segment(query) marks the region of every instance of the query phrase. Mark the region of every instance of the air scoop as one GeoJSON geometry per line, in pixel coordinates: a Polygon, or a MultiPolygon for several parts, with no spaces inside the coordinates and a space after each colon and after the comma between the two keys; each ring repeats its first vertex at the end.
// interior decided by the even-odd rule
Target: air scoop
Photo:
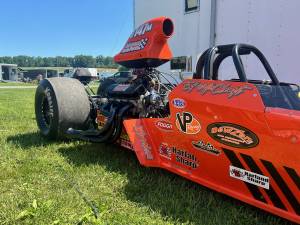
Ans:
{"type": "Polygon", "coordinates": [[[172,57],[172,53],[167,42],[167,41],[172,35],[174,31],[174,27],[173,23],[171,19],[166,17],[160,17],[148,21],[143,24],[136,29],[131,35],[119,54],[114,57],[115,62],[124,66],[128,68],[154,68],[159,66],[169,61],[172,57]]]}

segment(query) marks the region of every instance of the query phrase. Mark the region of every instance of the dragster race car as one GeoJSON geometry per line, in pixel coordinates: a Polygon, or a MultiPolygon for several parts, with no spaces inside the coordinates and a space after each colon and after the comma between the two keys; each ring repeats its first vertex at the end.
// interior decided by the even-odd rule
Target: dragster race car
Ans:
{"type": "Polygon", "coordinates": [[[93,94],[89,87],[84,85],[78,80],[70,78],[52,78],[42,80],[36,91],[35,102],[36,121],[42,135],[51,139],[71,138],[98,143],[114,143],[134,151],[141,165],[148,167],[158,167],[177,174],[216,191],[227,195],[294,222],[300,223],[300,151],[300,101],[298,95],[299,89],[297,85],[280,82],[263,54],[255,47],[245,44],[232,44],[212,47],[205,51],[199,59],[193,78],[177,83],[155,68],[172,59],[172,54],[167,41],[173,35],[174,25],[170,18],[160,17],[148,21],[140,26],[134,31],[121,51],[114,59],[117,63],[133,70],[130,75],[121,79],[106,79],[101,83],[97,94],[93,94]],[[248,80],[242,61],[242,56],[255,55],[262,64],[271,80],[248,80]],[[219,67],[228,58],[233,60],[239,79],[219,80],[219,67]]]}

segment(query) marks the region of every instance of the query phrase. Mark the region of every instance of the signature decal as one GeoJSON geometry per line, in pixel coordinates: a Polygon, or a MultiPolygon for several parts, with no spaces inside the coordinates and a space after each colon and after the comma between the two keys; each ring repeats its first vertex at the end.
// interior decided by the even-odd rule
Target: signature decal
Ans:
{"type": "Polygon", "coordinates": [[[167,131],[172,131],[173,129],[173,125],[170,123],[166,121],[158,121],[155,123],[156,127],[157,127],[162,130],[167,131]]]}
{"type": "Polygon", "coordinates": [[[201,141],[193,141],[192,144],[195,149],[202,151],[218,156],[221,154],[221,151],[215,148],[212,144],[208,143],[204,143],[206,142],[199,140],[201,141]]]}
{"type": "Polygon", "coordinates": [[[205,95],[210,93],[212,95],[220,95],[224,94],[227,95],[228,99],[231,99],[253,89],[252,87],[248,85],[244,85],[237,87],[233,86],[229,83],[204,83],[200,81],[190,81],[183,84],[183,91],[190,93],[193,91],[197,91],[200,95],[205,95]]]}
{"type": "Polygon", "coordinates": [[[142,126],[135,126],[134,129],[134,131],[140,142],[143,150],[147,159],[149,160],[153,160],[152,150],[151,147],[147,141],[146,137],[146,133],[142,126]]]}
{"type": "Polygon", "coordinates": [[[229,173],[230,177],[232,177],[243,181],[260,187],[264,188],[269,190],[269,177],[264,176],[256,173],[239,168],[231,165],[229,169],[229,173]]]}
{"type": "Polygon", "coordinates": [[[172,100],[173,105],[175,108],[182,109],[186,107],[186,103],[185,100],[178,98],[176,98],[172,100]]]}
{"type": "Polygon", "coordinates": [[[256,147],[259,143],[259,140],[255,133],[254,133],[248,129],[243,127],[239,125],[228,123],[213,123],[215,124],[210,124],[207,128],[207,133],[215,140],[225,145],[238,148],[244,148],[244,149],[256,147]]]}
{"type": "Polygon", "coordinates": [[[198,120],[194,118],[194,117],[191,113],[187,112],[182,112],[184,113],[177,113],[176,116],[176,125],[178,129],[182,132],[186,134],[196,134],[200,132],[201,128],[201,126],[198,120]]]}

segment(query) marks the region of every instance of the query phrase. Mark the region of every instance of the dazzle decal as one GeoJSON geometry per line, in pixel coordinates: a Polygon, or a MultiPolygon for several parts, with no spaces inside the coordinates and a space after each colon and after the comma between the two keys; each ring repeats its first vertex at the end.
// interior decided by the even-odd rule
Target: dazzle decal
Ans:
{"type": "Polygon", "coordinates": [[[225,145],[238,148],[245,148],[243,149],[256,147],[258,145],[259,141],[258,137],[251,131],[250,130],[239,125],[228,123],[213,123],[215,124],[210,124],[207,128],[207,133],[215,140],[225,145]]]}
{"type": "Polygon", "coordinates": [[[195,149],[212,154],[218,156],[221,154],[221,151],[215,148],[212,144],[208,143],[203,142],[205,141],[199,140],[201,141],[193,141],[192,144],[195,149]]]}
{"type": "Polygon", "coordinates": [[[248,171],[231,165],[229,171],[230,176],[232,177],[243,181],[266,189],[269,189],[269,178],[265,176],[248,171]]]}
{"type": "Polygon", "coordinates": [[[227,95],[227,99],[231,99],[254,89],[250,86],[248,85],[238,86],[240,87],[233,86],[229,83],[204,83],[200,81],[188,81],[183,84],[183,91],[190,93],[194,91],[198,92],[201,95],[211,94],[212,95],[227,95]]]}
{"type": "Polygon", "coordinates": [[[150,145],[148,143],[146,137],[147,136],[145,131],[144,130],[142,126],[135,126],[134,129],[135,135],[136,133],[137,138],[140,142],[143,150],[147,159],[149,160],[153,160],[152,150],[150,145]]]}
{"type": "Polygon", "coordinates": [[[184,113],[177,113],[176,116],[176,125],[178,129],[182,132],[186,134],[196,134],[200,132],[201,128],[201,126],[198,120],[194,118],[194,117],[191,113],[187,112],[182,112],[184,113]]]}

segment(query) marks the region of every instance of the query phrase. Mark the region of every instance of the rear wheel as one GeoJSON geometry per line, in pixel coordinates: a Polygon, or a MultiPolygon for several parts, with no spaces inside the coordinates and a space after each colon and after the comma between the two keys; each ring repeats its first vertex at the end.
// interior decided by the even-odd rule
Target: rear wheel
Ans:
{"type": "Polygon", "coordinates": [[[52,78],[48,79],[45,79],[41,81],[36,91],[35,100],[35,111],[37,124],[43,136],[50,139],[56,139],[63,138],[67,129],[71,128],[83,130],[88,128],[90,111],[90,103],[85,88],[78,80],[69,78],[52,78]]]}

